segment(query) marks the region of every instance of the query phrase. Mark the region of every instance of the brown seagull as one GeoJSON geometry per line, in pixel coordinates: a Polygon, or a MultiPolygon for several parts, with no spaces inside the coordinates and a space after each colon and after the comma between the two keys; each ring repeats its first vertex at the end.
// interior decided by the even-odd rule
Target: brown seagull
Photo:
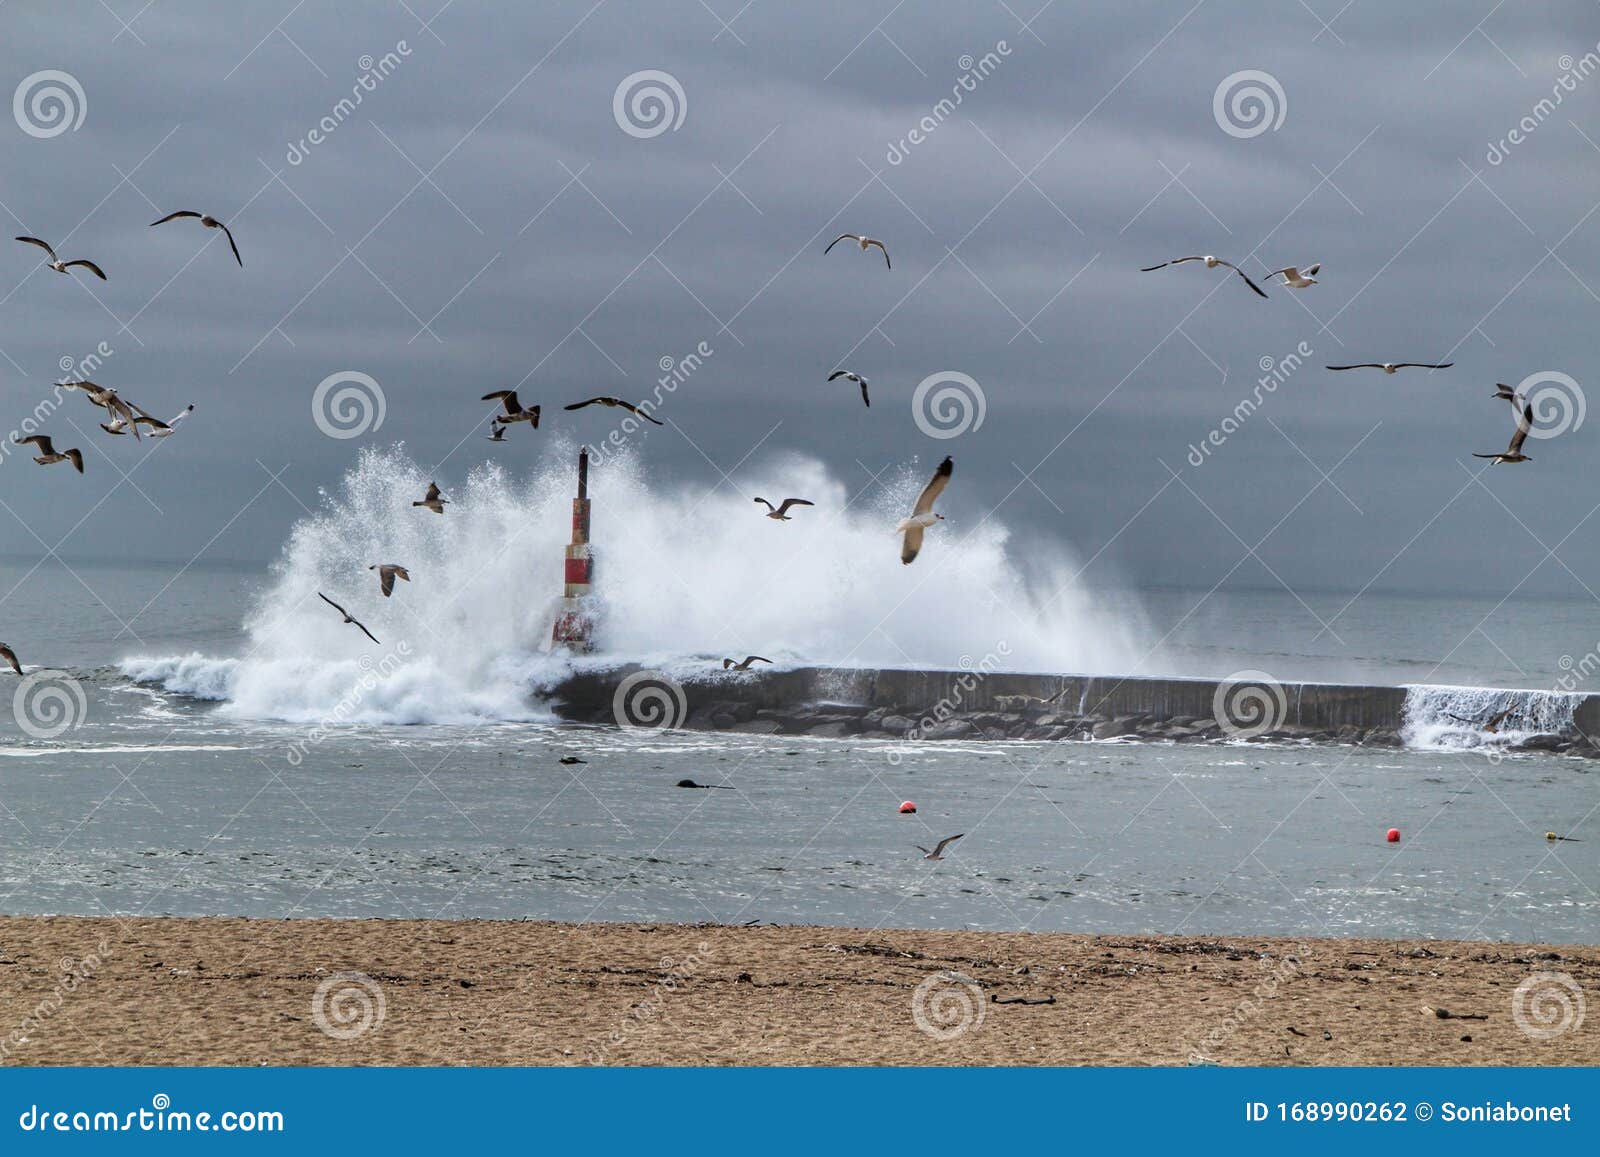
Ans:
{"type": "Polygon", "coordinates": [[[567,405],[563,409],[570,411],[581,409],[593,405],[603,405],[609,407],[620,407],[637,416],[658,425],[665,425],[660,420],[656,419],[649,413],[633,404],[617,398],[601,396],[576,403],[567,405]]]}
{"type": "Polygon", "coordinates": [[[192,211],[176,211],[151,224],[152,227],[180,218],[191,218],[198,219],[204,227],[215,229],[220,229],[227,237],[231,249],[240,267],[242,267],[242,259],[231,233],[225,224],[211,216],[192,211]]]}
{"type": "Polygon", "coordinates": [[[1517,422],[1517,427],[1509,443],[1506,451],[1499,453],[1473,453],[1474,457],[1490,459],[1492,465],[1504,463],[1513,464],[1533,460],[1522,452],[1522,447],[1532,426],[1533,410],[1531,403],[1525,403],[1521,411],[1517,411],[1518,398],[1514,392],[1507,390],[1495,396],[1510,399],[1517,422]]]}
{"type": "Polygon", "coordinates": [[[94,262],[84,259],[62,262],[51,245],[42,239],[28,236],[17,236],[15,240],[43,248],[49,256],[49,267],[59,273],[66,274],[72,266],[81,266],[87,268],[102,280],[107,280],[106,275],[94,262]]]}
{"type": "Polygon", "coordinates": [[[723,669],[728,670],[747,671],[751,669],[751,664],[757,661],[770,664],[771,660],[758,656],[752,655],[746,657],[741,663],[729,658],[723,658],[723,669]]]}
{"type": "Polygon", "coordinates": [[[57,452],[50,437],[42,434],[36,434],[23,438],[12,437],[14,442],[21,445],[34,444],[40,452],[34,457],[34,461],[42,466],[70,460],[81,475],[84,471],[81,451],[75,448],[57,452]]]}
{"type": "Polygon", "coordinates": [[[943,839],[936,844],[935,848],[931,851],[923,847],[914,845],[920,851],[924,852],[924,858],[931,861],[938,861],[943,859],[944,849],[951,843],[963,837],[964,834],[958,834],[943,839]]]}
{"type": "Polygon", "coordinates": [[[23,675],[23,670],[14,652],[8,643],[0,643],[0,660],[4,660],[17,675],[23,675]]]}
{"type": "Polygon", "coordinates": [[[394,586],[394,582],[396,578],[409,582],[411,578],[406,568],[397,564],[374,564],[369,566],[368,570],[376,570],[379,574],[381,590],[384,597],[390,597],[394,586]]]}
{"type": "Polygon", "coordinates": [[[949,482],[953,471],[953,459],[947,456],[941,463],[930,480],[917,499],[912,514],[900,522],[894,530],[903,534],[902,563],[908,565],[916,558],[922,546],[925,529],[944,519],[944,515],[933,512],[932,507],[949,482]]]}
{"type": "Polygon", "coordinates": [[[318,591],[320,597],[342,615],[344,623],[357,626],[374,644],[381,645],[378,641],[365,626],[353,617],[341,606],[318,591]]]}
{"type": "Polygon", "coordinates": [[[89,380],[58,382],[62,388],[79,389],[85,391],[91,403],[107,410],[113,419],[113,425],[125,424],[131,428],[136,440],[141,438],[139,429],[141,416],[147,424],[164,425],[140,408],[122,399],[115,389],[103,387],[89,380]]]}
{"type": "Polygon", "coordinates": [[[787,521],[791,518],[786,512],[793,506],[811,506],[815,504],[808,500],[793,498],[785,498],[781,505],[775,508],[768,500],[757,496],[754,501],[767,507],[768,511],[765,517],[775,520],[787,521]]]}
{"type": "Polygon", "coordinates": [[[481,400],[501,402],[504,410],[504,415],[497,415],[493,421],[501,425],[524,421],[530,422],[534,429],[538,428],[540,413],[540,406],[536,405],[528,409],[523,408],[514,390],[499,390],[484,395],[481,400]]]}
{"type": "Polygon", "coordinates": [[[423,500],[411,502],[413,507],[425,507],[438,514],[443,514],[443,505],[448,504],[450,500],[441,499],[441,492],[436,483],[431,482],[423,500]]]}

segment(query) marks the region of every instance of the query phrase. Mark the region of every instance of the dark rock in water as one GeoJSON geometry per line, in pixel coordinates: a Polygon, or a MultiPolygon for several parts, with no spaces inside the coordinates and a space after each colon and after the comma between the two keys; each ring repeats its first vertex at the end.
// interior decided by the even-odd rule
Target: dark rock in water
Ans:
{"type": "Polygon", "coordinates": [[[823,722],[809,728],[806,733],[812,737],[829,738],[841,738],[850,733],[855,721],[839,721],[823,722]]]}
{"type": "Polygon", "coordinates": [[[1571,745],[1571,741],[1567,737],[1552,733],[1537,733],[1522,740],[1516,745],[1519,749],[1537,751],[1560,751],[1571,745]]]}
{"type": "Polygon", "coordinates": [[[1137,727],[1135,717],[1123,716],[1115,719],[1096,723],[1093,728],[1092,732],[1094,739],[1106,739],[1122,737],[1136,733],[1137,727]]]}
{"type": "Polygon", "coordinates": [[[749,721],[734,724],[728,730],[739,733],[772,735],[777,733],[780,729],[780,724],[775,720],[753,719],[749,721]]]}
{"type": "Polygon", "coordinates": [[[902,736],[916,727],[915,721],[902,715],[886,715],[880,720],[879,727],[890,734],[902,736]]]}
{"type": "Polygon", "coordinates": [[[922,731],[921,737],[930,740],[947,740],[974,737],[979,731],[972,721],[961,718],[953,718],[936,723],[922,731]]]}

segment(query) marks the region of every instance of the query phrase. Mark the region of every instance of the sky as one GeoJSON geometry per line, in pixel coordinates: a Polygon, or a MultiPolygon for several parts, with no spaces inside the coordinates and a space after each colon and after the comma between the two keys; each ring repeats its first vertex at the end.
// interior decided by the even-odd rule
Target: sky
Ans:
{"type": "Polygon", "coordinates": [[[162,415],[197,405],[181,436],[153,446],[102,436],[81,396],[48,410],[43,430],[86,451],[85,476],[9,453],[0,465],[0,518],[6,555],[264,562],[365,446],[400,441],[448,487],[487,455],[532,469],[544,439],[603,437],[617,411],[560,412],[561,404],[598,394],[649,398],[665,360],[710,351],[656,411],[668,423],[630,441],[661,486],[732,487],[767,454],[810,453],[863,493],[885,469],[957,459],[945,506],[955,526],[1003,521],[1022,555],[1039,539],[1069,546],[1087,584],[1450,591],[1587,598],[1600,588],[1600,492],[1589,481],[1598,416],[1581,421],[1600,299],[1600,151],[1599,6],[1593,3],[1143,2],[1096,6],[1036,0],[778,4],[768,0],[582,0],[498,5],[420,0],[204,5],[164,0],[65,0],[0,6],[0,94],[13,93],[12,117],[0,117],[0,217],[104,267],[110,280],[57,275],[26,245],[0,250],[0,429],[20,430],[69,366],[162,415]],[[1556,390],[1527,464],[1491,467],[1470,454],[1504,447],[1513,424],[1494,382],[1556,390]],[[487,448],[482,392],[509,387],[546,409],[542,430],[487,448]],[[330,437],[316,419],[320,383],[382,397],[383,422],[330,437]],[[1245,267],[1270,295],[1263,301],[1223,267],[1139,268],[1185,254],[1215,254],[1245,267]],[[172,209],[203,210],[229,223],[245,262],[194,220],[147,228],[172,209]],[[1325,372],[1329,362],[1454,361],[1448,372],[1325,372]],[[1266,283],[1267,270],[1320,261],[1319,283],[1302,291],[1266,283]],[[941,428],[927,402],[953,380],[973,405],[941,428]],[[894,263],[845,245],[822,253],[845,230],[884,239],[894,263]],[[872,380],[873,407],[827,374],[843,366],[872,380]],[[1262,365],[1295,365],[1264,389],[1262,365]]]}

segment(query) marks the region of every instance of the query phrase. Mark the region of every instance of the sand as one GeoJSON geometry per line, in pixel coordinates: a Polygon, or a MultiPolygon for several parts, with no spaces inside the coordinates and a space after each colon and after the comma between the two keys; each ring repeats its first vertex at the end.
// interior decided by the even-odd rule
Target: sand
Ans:
{"type": "MultiPolygon", "coordinates": [[[[1562,974],[1581,989],[1600,993],[1600,948],[1472,942],[1164,937],[763,927],[491,922],[0,917],[0,1063],[208,1065],[420,1064],[1050,1064],[1183,1065],[1203,1059],[1223,1065],[1600,1064],[1600,1012],[1545,1039],[1518,1028],[1517,987],[1534,974],[1562,974]]],[[[1560,1002],[1535,999],[1524,1007],[1560,1016],[1560,1002]]],[[[1572,996],[1557,980],[1544,980],[1544,994],[1572,996]]]]}

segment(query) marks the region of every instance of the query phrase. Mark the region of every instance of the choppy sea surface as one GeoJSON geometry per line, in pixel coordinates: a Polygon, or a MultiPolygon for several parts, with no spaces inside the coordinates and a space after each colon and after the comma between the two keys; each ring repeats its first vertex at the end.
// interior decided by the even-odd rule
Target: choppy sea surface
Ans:
{"type": "MultiPolygon", "coordinates": [[[[626,730],[560,724],[530,689],[559,674],[564,661],[545,652],[570,499],[565,478],[472,478],[445,519],[389,508],[416,468],[373,454],[266,566],[0,562],[4,634],[34,678],[0,709],[0,912],[761,922],[1138,933],[1417,936],[1600,943],[1600,778],[1586,760],[1505,750],[1446,727],[1415,729],[1412,748],[1111,742],[885,744],[862,740],[626,730]],[[385,601],[365,565],[403,560],[414,577],[385,601]],[[373,646],[314,598],[319,589],[346,603],[384,643],[373,646]],[[915,850],[959,832],[942,862],[915,850]]],[[[790,550],[753,596],[736,564],[773,525],[699,497],[650,497],[623,477],[595,495],[611,536],[601,562],[610,645],[619,658],[678,664],[758,651],[783,663],[949,666],[1003,648],[1010,669],[1222,676],[1248,668],[1291,679],[1462,686],[1426,699],[1441,719],[1453,703],[1484,702],[1483,688],[1568,686],[1600,628],[1585,604],[1368,594],[1025,589],[1009,564],[1003,526],[943,541],[912,569],[881,548],[902,494],[845,518],[779,527],[790,550]]],[[[804,491],[847,505],[821,475],[804,491]]]]}

